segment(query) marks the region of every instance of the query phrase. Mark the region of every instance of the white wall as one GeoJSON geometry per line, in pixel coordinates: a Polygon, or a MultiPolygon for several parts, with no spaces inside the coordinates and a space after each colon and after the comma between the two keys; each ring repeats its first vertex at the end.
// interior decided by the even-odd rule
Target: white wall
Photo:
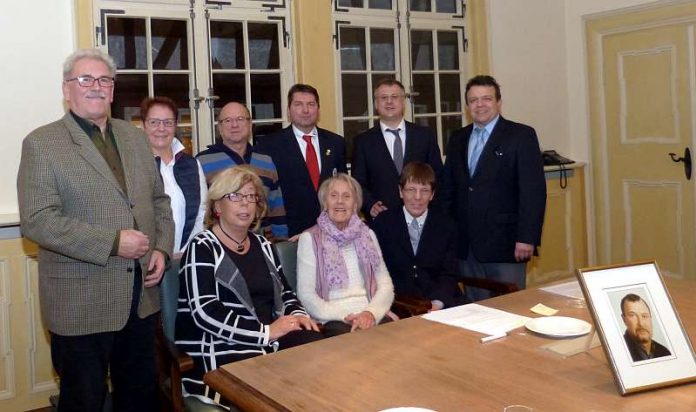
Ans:
{"type": "Polygon", "coordinates": [[[0,180],[0,224],[17,221],[16,175],[19,165],[22,139],[34,128],[59,118],[63,113],[61,86],[62,61],[75,47],[73,0],[35,0],[31,1],[4,1],[0,15],[0,49],[2,53],[2,63],[0,67],[0,78],[2,82],[2,91],[0,95],[0,119],[2,134],[0,148],[0,168],[3,176],[0,180]]]}
{"type": "Polygon", "coordinates": [[[555,0],[489,0],[490,51],[492,75],[500,82],[503,101],[503,115],[508,119],[528,124],[536,129],[543,150],[551,148],[568,153],[567,140],[568,108],[566,96],[566,61],[564,15],[564,2],[555,0]]]}
{"type": "Polygon", "coordinates": [[[643,0],[566,0],[566,15],[565,19],[566,33],[566,48],[573,53],[568,53],[567,68],[567,90],[568,108],[570,113],[568,126],[569,152],[578,158],[586,160],[590,159],[589,103],[588,98],[585,26],[584,16],[622,8],[659,2],[643,0]]]}
{"type": "Polygon", "coordinates": [[[492,75],[500,82],[503,96],[503,114],[510,119],[528,124],[536,128],[543,149],[555,149],[577,160],[589,161],[589,132],[586,53],[583,16],[606,11],[653,2],[644,0],[488,0],[492,75]]]}

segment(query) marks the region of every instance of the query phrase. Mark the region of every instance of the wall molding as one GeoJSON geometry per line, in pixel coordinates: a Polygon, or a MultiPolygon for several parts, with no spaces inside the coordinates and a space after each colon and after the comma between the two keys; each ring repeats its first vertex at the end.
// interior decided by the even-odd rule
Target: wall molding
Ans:
{"type": "Polygon", "coordinates": [[[0,389],[0,400],[10,399],[16,397],[15,366],[15,354],[11,344],[11,332],[10,311],[12,302],[10,289],[11,285],[10,275],[9,262],[7,257],[0,257],[0,357],[4,366],[0,372],[4,375],[6,386],[0,389]]]}
{"type": "Polygon", "coordinates": [[[58,389],[55,379],[41,380],[40,375],[40,369],[47,366],[39,363],[37,358],[38,344],[38,340],[43,338],[45,332],[42,324],[40,320],[41,316],[38,304],[39,291],[34,289],[33,285],[39,283],[31,281],[33,277],[38,277],[38,261],[36,256],[24,256],[24,269],[25,291],[24,303],[27,323],[29,327],[27,331],[29,345],[27,349],[27,354],[29,362],[29,371],[28,369],[30,393],[50,391],[54,391],[58,389]]]}

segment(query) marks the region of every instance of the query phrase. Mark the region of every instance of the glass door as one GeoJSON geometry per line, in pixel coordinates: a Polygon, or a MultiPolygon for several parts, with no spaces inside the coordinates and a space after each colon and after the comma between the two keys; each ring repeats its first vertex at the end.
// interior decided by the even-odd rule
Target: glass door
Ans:
{"type": "Polygon", "coordinates": [[[343,134],[347,139],[349,154],[353,137],[374,125],[376,118],[372,94],[373,85],[382,78],[391,77],[400,80],[405,86],[410,101],[404,117],[414,122],[431,128],[438,136],[440,147],[445,150],[450,133],[463,125],[463,87],[466,80],[466,40],[464,34],[464,2],[460,0],[334,0],[334,19],[337,35],[337,58],[339,62],[340,90],[343,109],[343,134]]]}
{"type": "Polygon", "coordinates": [[[180,122],[176,134],[191,153],[195,154],[214,142],[216,137],[216,115],[224,104],[232,100],[246,104],[254,119],[254,133],[258,135],[282,128],[284,102],[283,92],[292,84],[293,70],[282,71],[280,67],[292,67],[288,38],[289,24],[289,11],[284,0],[267,1],[241,0],[232,2],[201,0],[172,0],[166,3],[154,0],[126,1],[94,0],[97,41],[117,61],[117,81],[112,108],[112,115],[140,125],[139,109],[141,100],[147,96],[160,95],[171,97],[178,104],[180,122]]]}

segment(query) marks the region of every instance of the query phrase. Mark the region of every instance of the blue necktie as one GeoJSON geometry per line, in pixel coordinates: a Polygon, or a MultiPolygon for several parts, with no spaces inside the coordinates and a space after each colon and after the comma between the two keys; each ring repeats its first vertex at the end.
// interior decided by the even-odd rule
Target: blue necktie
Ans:
{"type": "Polygon", "coordinates": [[[474,173],[480,156],[484,147],[485,143],[485,137],[487,132],[485,128],[480,128],[476,127],[472,136],[473,143],[471,140],[470,143],[474,145],[469,160],[469,173],[471,177],[474,173]]]}
{"type": "Polygon", "coordinates": [[[409,225],[408,228],[409,235],[414,255],[416,254],[419,242],[420,234],[420,226],[416,218],[414,218],[409,225]]]}

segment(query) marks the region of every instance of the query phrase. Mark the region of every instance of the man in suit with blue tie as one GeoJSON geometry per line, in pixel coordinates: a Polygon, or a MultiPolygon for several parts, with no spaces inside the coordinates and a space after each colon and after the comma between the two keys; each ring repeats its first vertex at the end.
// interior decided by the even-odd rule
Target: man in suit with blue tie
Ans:
{"type": "MultiPolygon", "coordinates": [[[[538,141],[534,128],[507,120],[500,115],[502,103],[499,85],[493,77],[481,75],[473,78],[466,85],[466,107],[474,123],[454,132],[449,141],[448,154],[440,181],[441,187],[438,200],[449,210],[457,222],[458,232],[458,256],[460,260],[460,273],[467,276],[484,278],[512,283],[523,289],[526,284],[526,262],[531,258],[540,242],[546,202],[546,187],[542,160],[538,141]]],[[[475,293],[472,300],[488,297],[484,293],[475,293]]]]}
{"type": "Polygon", "coordinates": [[[306,229],[315,225],[321,210],[316,192],[322,181],[338,173],[347,173],[345,158],[345,143],[343,137],[317,126],[320,110],[318,91],[312,86],[304,84],[296,84],[288,91],[288,119],[291,124],[283,130],[259,139],[256,143],[256,150],[271,157],[277,168],[280,186],[283,194],[289,235],[292,241],[306,229]]]}
{"type": "Polygon", "coordinates": [[[372,227],[378,238],[385,263],[393,281],[397,301],[400,297],[413,297],[430,300],[433,310],[460,305],[466,303],[465,299],[458,286],[457,280],[456,229],[454,223],[448,216],[436,208],[428,208],[436,189],[436,177],[432,168],[424,162],[416,161],[405,166],[402,172],[399,185],[399,193],[405,204],[401,207],[392,208],[381,213],[374,219],[372,227]]]}
{"type": "Polygon", "coordinates": [[[379,124],[356,136],[351,169],[352,176],[362,185],[364,199],[362,209],[366,216],[374,218],[380,213],[391,208],[398,208],[403,204],[398,192],[399,177],[404,166],[413,161],[422,161],[430,165],[437,175],[442,167],[441,154],[436,135],[427,128],[404,120],[405,96],[404,86],[396,79],[385,79],[377,84],[374,93],[375,106],[380,118],[379,124]]]}

